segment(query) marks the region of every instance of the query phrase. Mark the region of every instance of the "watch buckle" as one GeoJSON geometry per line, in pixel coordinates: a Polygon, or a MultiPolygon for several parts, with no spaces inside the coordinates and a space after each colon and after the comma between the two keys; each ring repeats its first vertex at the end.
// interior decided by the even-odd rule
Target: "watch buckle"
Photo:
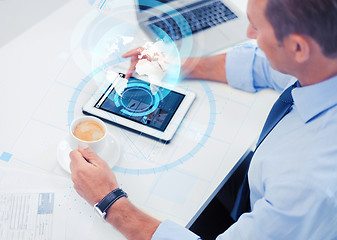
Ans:
{"type": "Polygon", "coordinates": [[[95,211],[101,218],[105,220],[106,212],[102,212],[100,208],[98,207],[97,206],[98,203],[97,202],[94,206],[94,209],[97,211],[95,211]]]}

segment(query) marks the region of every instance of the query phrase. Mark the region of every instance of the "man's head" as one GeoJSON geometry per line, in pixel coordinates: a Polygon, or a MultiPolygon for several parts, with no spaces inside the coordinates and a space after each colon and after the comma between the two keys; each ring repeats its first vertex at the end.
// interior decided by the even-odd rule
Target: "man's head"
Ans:
{"type": "Polygon", "coordinates": [[[279,42],[283,42],[284,38],[292,34],[298,34],[305,35],[315,40],[321,48],[323,53],[326,57],[335,58],[337,57],[337,0],[268,0],[265,12],[267,18],[273,27],[276,37],[279,42]]]}
{"type": "Polygon", "coordinates": [[[300,80],[302,86],[312,84],[316,82],[321,81],[337,74],[337,0],[248,0],[247,13],[250,23],[247,30],[247,36],[257,40],[258,45],[265,54],[273,68],[281,72],[295,76],[300,80]]]}

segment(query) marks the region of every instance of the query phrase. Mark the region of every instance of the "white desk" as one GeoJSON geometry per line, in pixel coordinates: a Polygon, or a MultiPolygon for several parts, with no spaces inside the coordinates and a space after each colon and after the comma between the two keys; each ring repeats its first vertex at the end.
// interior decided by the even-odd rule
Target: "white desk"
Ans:
{"type": "MultiPolygon", "coordinates": [[[[123,8],[125,22],[119,23],[117,15],[111,18],[96,18],[100,13],[84,1],[72,0],[45,19],[0,49],[0,65],[1,73],[0,104],[1,113],[0,128],[0,165],[6,167],[11,166],[64,177],[68,183],[65,189],[69,191],[67,206],[64,211],[65,216],[71,216],[67,222],[65,239],[89,239],[99,232],[101,239],[124,239],[111,227],[99,222],[98,218],[94,217],[91,208],[79,198],[71,187],[70,175],[63,171],[56,160],[56,146],[67,133],[68,125],[74,117],[82,115],[81,107],[95,90],[97,86],[95,79],[99,82],[104,76],[105,71],[100,69],[92,75],[93,70],[107,60],[98,52],[99,48],[93,49],[90,44],[96,44],[105,27],[109,28],[111,23],[120,28],[122,33],[126,29],[132,31],[139,39],[130,43],[127,47],[136,47],[144,40],[142,34],[136,27],[131,8],[123,8]],[[100,28],[89,27],[89,35],[85,33],[93,19],[100,28]],[[86,44],[78,44],[83,38],[87,38],[86,44]]],[[[204,202],[247,150],[254,144],[268,112],[277,95],[271,91],[263,91],[257,94],[244,93],[223,84],[192,80],[182,82],[181,87],[186,87],[197,93],[197,98],[171,143],[166,145],[111,125],[107,127],[120,141],[122,152],[120,160],[113,169],[116,173],[118,181],[134,203],[150,214],[163,220],[168,218],[185,226],[204,202]]],[[[244,11],[246,0],[237,1],[244,11]]],[[[124,1],[115,0],[120,4],[129,4],[124,1]]]]}

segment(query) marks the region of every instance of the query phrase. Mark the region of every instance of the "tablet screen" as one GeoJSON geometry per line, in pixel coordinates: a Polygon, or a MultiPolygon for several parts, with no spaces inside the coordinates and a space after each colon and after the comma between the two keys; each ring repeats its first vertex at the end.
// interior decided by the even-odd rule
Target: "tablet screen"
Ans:
{"type": "Polygon", "coordinates": [[[164,132],[176,111],[186,95],[164,88],[156,86],[135,78],[128,79],[128,81],[126,86],[121,90],[113,88],[110,91],[110,86],[107,91],[103,96],[104,102],[102,98],[95,104],[95,107],[115,114],[125,118],[164,132]]]}

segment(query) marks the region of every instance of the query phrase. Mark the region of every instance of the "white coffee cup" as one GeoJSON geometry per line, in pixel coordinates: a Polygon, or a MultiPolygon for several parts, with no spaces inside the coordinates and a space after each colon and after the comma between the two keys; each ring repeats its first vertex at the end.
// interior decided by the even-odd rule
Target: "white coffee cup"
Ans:
{"type": "Polygon", "coordinates": [[[107,140],[107,134],[108,134],[106,125],[103,121],[98,118],[90,116],[83,116],[73,120],[70,126],[69,131],[70,137],[70,141],[69,143],[72,150],[78,149],[79,145],[85,146],[89,146],[92,150],[98,153],[103,150],[106,144],[107,140]]]}

